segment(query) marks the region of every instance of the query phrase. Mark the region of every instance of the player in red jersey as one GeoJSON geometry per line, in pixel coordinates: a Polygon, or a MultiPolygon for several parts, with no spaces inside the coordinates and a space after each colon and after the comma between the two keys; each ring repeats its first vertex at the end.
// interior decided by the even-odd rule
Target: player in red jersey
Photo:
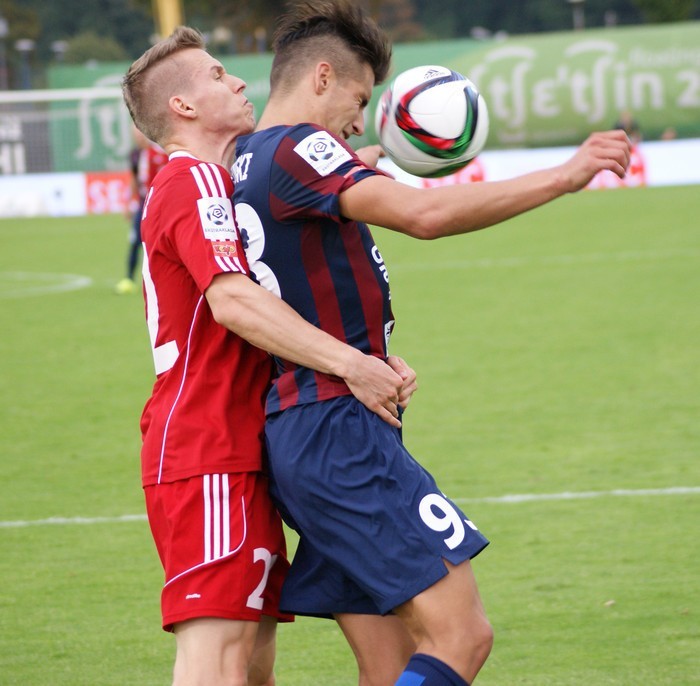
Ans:
{"type": "Polygon", "coordinates": [[[131,228],[128,240],[127,262],[125,276],[116,285],[115,290],[116,294],[128,294],[136,292],[137,288],[134,278],[139,255],[141,251],[141,219],[144,203],[148,189],[159,171],[168,162],[168,157],[161,147],[149,140],[134,126],[134,134],[135,148],[130,152],[131,189],[132,197],[128,204],[127,210],[131,223],[131,228]]]}
{"type": "MultiPolygon", "coordinates": [[[[392,324],[387,289],[377,287],[387,275],[365,225],[383,226],[424,240],[463,233],[490,226],[584,187],[603,168],[623,177],[630,160],[629,139],[620,131],[593,134],[566,164],[506,181],[416,190],[370,169],[343,140],[364,132],[364,111],[375,85],[387,76],[391,52],[387,38],[354,0],[300,0],[282,20],[275,36],[270,97],[254,134],[240,138],[237,150],[235,203],[241,231],[249,235],[248,252],[253,272],[301,313],[328,331],[342,330],[357,348],[386,345],[392,324]]],[[[462,686],[473,680],[490,652],[492,636],[469,561],[484,545],[463,515],[405,450],[395,430],[377,423],[340,388],[325,402],[312,402],[304,393],[320,386],[316,378],[281,359],[277,392],[270,394],[266,435],[268,443],[272,494],[288,522],[300,532],[300,544],[283,592],[283,607],[294,612],[336,617],[358,659],[361,685],[462,686]],[[412,641],[417,653],[405,655],[412,641]]],[[[329,383],[323,383],[325,393],[334,393],[329,383]]]]}
{"type": "Polygon", "coordinates": [[[183,27],[156,45],[132,65],[123,82],[124,97],[137,127],[164,148],[170,160],[154,180],[145,201],[142,224],[146,312],[157,378],[142,417],[142,473],[149,521],[166,576],[162,598],[163,626],[176,635],[175,685],[240,686],[273,685],[274,631],[277,619],[287,619],[277,609],[280,584],[287,567],[281,522],[269,499],[262,455],[263,399],[270,381],[271,365],[266,351],[343,379],[362,402],[393,426],[398,426],[398,404],[405,404],[415,387],[415,377],[400,359],[387,363],[346,345],[300,318],[290,307],[251,280],[232,211],[230,166],[237,135],[253,130],[252,107],[244,95],[245,82],[226,73],[219,61],[206,53],[200,33],[183,27]]]}

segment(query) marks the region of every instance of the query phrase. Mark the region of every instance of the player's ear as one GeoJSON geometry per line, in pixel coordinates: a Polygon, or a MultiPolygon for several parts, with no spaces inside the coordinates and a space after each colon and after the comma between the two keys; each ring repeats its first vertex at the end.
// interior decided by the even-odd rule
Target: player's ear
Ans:
{"type": "Polygon", "coordinates": [[[170,109],[179,115],[188,118],[194,118],[196,115],[196,110],[180,96],[172,96],[168,102],[170,109]]]}
{"type": "Polygon", "coordinates": [[[320,62],[316,64],[314,72],[314,89],[316,93],[320,95],[326,91],[330,85],[333,73],[333,67],[327,62],[320,62]]]}

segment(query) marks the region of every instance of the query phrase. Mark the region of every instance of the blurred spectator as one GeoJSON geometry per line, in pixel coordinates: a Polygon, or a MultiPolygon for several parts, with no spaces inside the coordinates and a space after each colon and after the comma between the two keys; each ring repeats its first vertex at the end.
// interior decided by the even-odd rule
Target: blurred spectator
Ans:
{"type": "Polygon", "coordinates": [[[621,129],[625,131],[633,144],[635,144],[641,141],[642,137],[639,125],[633,116],[630,111],[624,111],[619,114],[618,119],[612,127],[616,129],[621,129]]]}
{"type": "Polygon", "coordinates": [[[661,133],[660,139],[664,141],[675,140],[677,137],[677,133],[676,129],[672,127],[668,127],[661,133]]]}

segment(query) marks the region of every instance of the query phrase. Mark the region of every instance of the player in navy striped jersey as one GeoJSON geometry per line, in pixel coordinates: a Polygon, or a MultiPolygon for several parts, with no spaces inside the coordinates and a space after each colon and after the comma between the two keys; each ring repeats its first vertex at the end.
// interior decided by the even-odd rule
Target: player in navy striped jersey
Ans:
{"type": "MultiPolygon", "coordinates": [[[[306,320],[369,354],[384,358],[393,325],[387,271],[366,224],[386,227],[420,238],[434,238],[482,229],[583,187],[602,168],[623,176],[629,161],[629,142],[623,132],[593,134],[569,161],[557,168],[502,182],[419,190],[396,182],[364,162],[346,143],[346,138],[364,131],[364,110],[375,86],[388,75],[391,50],[385,36],[358,4],[349,0],[301,0],[282,18],[275,37],[270,98],[254,134],[239,138],[236,152],[234,206],[250,266],[257,280],[295,308],[306,320]]],[[[398,431],[375,420],[349,393],[342,382],[277,356],[278,378],[268,398],[266,436],[270,458],[271,492],[285,520],[301,534],[299,546],[283,589],[281,607],[292,613],[336,617],[358,659],[361,686],[462,686],[473,680],[490,652],[493,634],[480,600],[470,561],[488,542],[403,447],[398,431]]]]}
{"type": "Polygon", "coordinates": [[[401,361],[385,362],[345,344],[303,320],[282,301],[252,281],[230,204],[233,185],[229,171],[237,135],[253,130],[252,107],[244,95],[245,82],[226,73],[220,62],[207,53],[200,33],[181,27],[169,38],[155,45],[131,66],[123,82],[124,97],[137,127],[166,151],[169,161],[153,181],[145,202],[142,223],[146,312],[157,378],[142,417],[142,477],[150,526],[166,575],[162,598],[163,626],[176,634],[175,686],[272,686],[276,620],[289,618],[277,608],[281,583],[287,567],[281,522],[269,498],[263,462],[263,399],[270,381],[271,367],[267,351],[342,379],[374,411],[397,427],[398,406],[415,389],[414,376],[401,361]]]}

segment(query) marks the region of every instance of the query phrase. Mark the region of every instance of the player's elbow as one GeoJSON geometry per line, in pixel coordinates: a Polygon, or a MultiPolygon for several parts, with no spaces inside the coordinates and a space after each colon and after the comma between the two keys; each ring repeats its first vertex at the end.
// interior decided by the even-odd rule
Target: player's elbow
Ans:
{"type": "Polygon", "coordinates": [[[402,222],[402,231],[407,234],[415,238],[422,240],[433,240],[445,235],[446,216],[439,206],[429,203],[421,203],[419,206],[406,208],[402,222]]]}
{"type": "Polygon", "coordinates": [[[237,281],[232,283],[230,279],[226,279],[221,275],[215,277],[210,286],[205,292],[205,297],[208,303],[213,319],[220,325],[232,330],[237,326],[236,317],[239,313],[241,308],[236,306],[237,301],[235,292],[231,292],[231,286],[236,285],[237,281]]]}

